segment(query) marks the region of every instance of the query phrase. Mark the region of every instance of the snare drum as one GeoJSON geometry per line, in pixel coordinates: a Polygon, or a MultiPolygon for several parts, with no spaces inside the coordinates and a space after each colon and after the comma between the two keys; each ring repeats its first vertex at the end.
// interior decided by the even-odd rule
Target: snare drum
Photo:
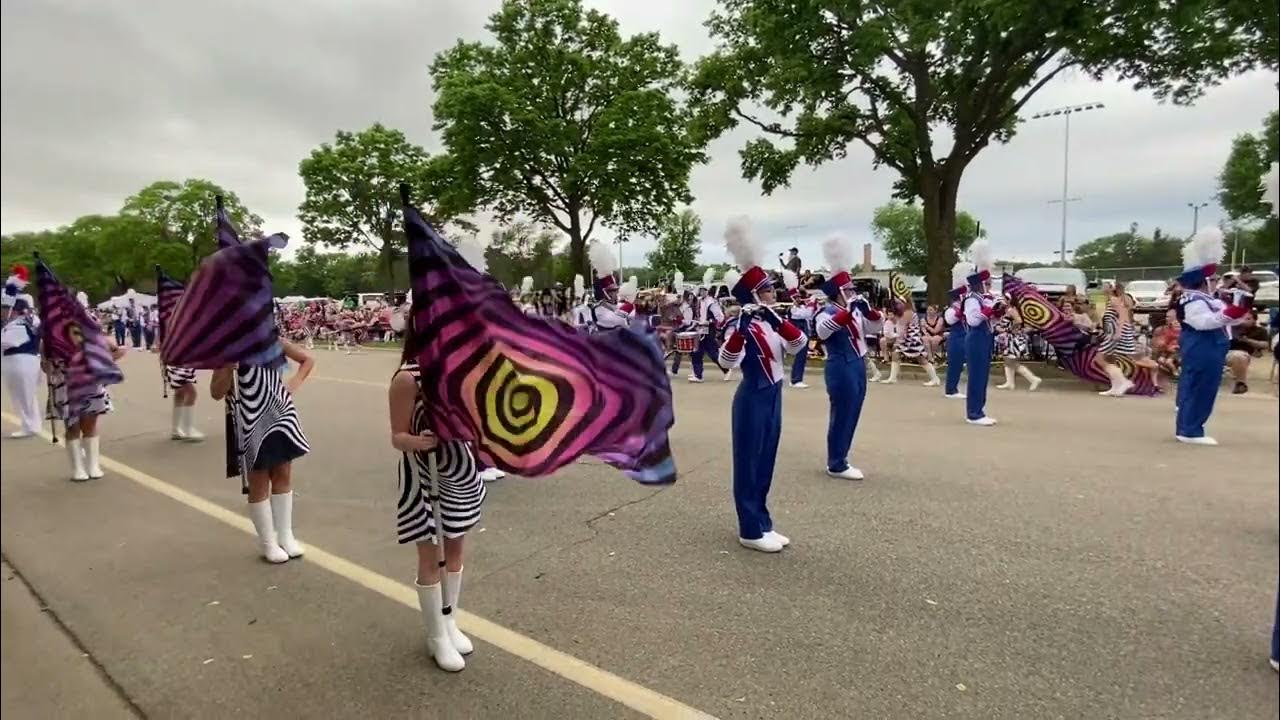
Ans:
{"type": "Polygon", "coordinates": [[[692,354],[696,349],[698,342],[698,332],[681,332],[675,334],[675,346],[676,352],[687,354],[692,354]]]}

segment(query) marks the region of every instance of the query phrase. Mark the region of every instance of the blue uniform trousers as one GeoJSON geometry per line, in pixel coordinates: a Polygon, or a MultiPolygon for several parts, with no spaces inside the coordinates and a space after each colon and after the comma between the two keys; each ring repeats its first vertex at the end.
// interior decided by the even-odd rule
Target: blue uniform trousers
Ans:
{"type": "Polygon", "coordinates": [[[781,431],[782,409],[782,389],[779,381],[761,389],[744,377],[734,396],[731,419],[733,470],[733,493],[739,525],[739,536],[744,539],[758,539],[774,528],[766,504],[774,470],[781,431]]]}
{"type": "MultiPolygon", "coordinates": [[[[801,348],[796,354],[793,359],[790,375],[790,382],[793,384],[803,382],[809,351],[809,344],[807,340],[801,348]]],[[[811,333],[810,322],[806,320],[794,319],[790,320],[798,329],[808,337],[811,333]]]]}
{"type": "Polygon", "coordinates": [[[985,406],[992,355],[992,333],[989,323],[984,322],[976,326],[969,326],[966,331],[965,342],[965,357],[968,368],[966,391],[966,404],[967,418],[974,421],[985,416],[985,406]]]}
{"type": "MultiPolygon", "coordinates": [[[[691,360],[693,369],[694,376],[700,379],[703,377],[703,358],[704,354],[710,357],[717,367],[720,367],[719,362],[719,348],[713,332],[709,332],[700,338],[698,346],[692,354],[691,360]]],[[[722,373],[726,370],[721,366],[722,373]]]]}
{"type": "Polygon", "coordinates": [[[947,395],[957,394],[959,390],[959,382],[961,374],[964,370],[966,350],[966,336],[965,325],[963,321],[950,327],[947,339],[947,361],[945,391],[947,395]]]}
{"type": "Polygon", "coordinates": [[[830,358],[824,367],[824,377],[830,402],[827,441],[827,469],[832,472],[841,472],[849,468],[848,457],[867,390],[866,366],[863,358],[855,355],[855,362],[844,362],[842,358],[830,358]]]}
{"type": "Polygon", "coordinates": [[[1176,436],[1195,438],[1205,436],[1204,426],[1212,412],[1223,374],[1225,358],[1229,343],[1223,330],[1198,331],[1184,327],[1180,339],[1182,362],[1177,394],[1176,436]]]}

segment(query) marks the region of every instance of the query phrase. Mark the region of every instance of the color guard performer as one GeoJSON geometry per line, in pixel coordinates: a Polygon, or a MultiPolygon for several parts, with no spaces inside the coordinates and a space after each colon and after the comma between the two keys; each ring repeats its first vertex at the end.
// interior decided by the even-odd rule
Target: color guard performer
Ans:
{"type": "Polygon", "coordinates": [[[951,288],[948,293],[950,303],[944,313],[944,319],[947,329],[947,358],[946,381],[944,391],[946,399],[966,399],[965,394],[959,391],[959,380],[965,364],[965,343],[967,324],[964,320],[963,299],[968,287],[967,277],[971,266],[962,261],[954,265],[951,274],[951,288]]]}
{"type": "MultiPolygon", "coordinates": [[[[703,383],[703,363],[704,355],[710,357],[722,371],[724,381],[730,381],[732,368],[722,365],[719,361],[720,352],[717,343],[717,331],[725,322],[725,314],[719,302],[710,291],[714,277],[714,270],[708,269],[705,273],[701,284],[697,289],[698,294],[696,323],[699,340],[691,359],[693,373],[687,378],[690,383],[703,383]]],[[[730,276],[726,272],[726,279],[730,276]]]]}
{"type": "Polygon", "coordinates": [[[823,247],[824,258],[833,275],[823,283],[822,291],[831,301],[817,316],[815,323],[816,332],[827,350],[824,377],[830,403],[827,442],[826,472],[829,476],[849,480],[862,480],[864,476],[861,470],[849,464],[848,457],[867,390],[867,371],[864,359],[867,354],[863,320],[878,320],[881,314],[872,309],[867,301],[855,293],[848,270],[852,262],[852,247],[844,237],[834,236],[825,241],[823,247]]]}
{"type": "Polygon", "coordinates": [[[993,347],[992,320],[1002,313],[1003,305],[989,296],[987,290],[993,264],[990,247],[986,240],[980,239],[973,243],[970,250],[974,270],[966,277],[968,292],[963,303],[963,311],[966,324],[966,363],[968,367],[968,376],[966,400],[966,420],[969,424],[981,426],[995,425],[997,421],[985,413],[985,404],[993,347]]]}
{"type": "Polygon", "coordinates": [[[1204,426],[1211,415],[1219,388],[1230,338],[1230,326],[1240,323],[1249,313],[1253,299],[1245,287],[1230,291],[1226,301],[1212,296],[1210,282],[1224,251],[1223,233],[1213,226],[1200,230],[1183,248],[1184,271],[1177,279],[1182,291],[1176,311],[1181,326],[1180,345],[1182,361],[1177,391],[1175,438],[1180,442],[1197,445],[1218,445],[1217,440],[1205,434],[1204,426]]]}
{"type": "Polygon", "coordinates": [[[738,318],[729,330],[719,353],[720,365],[727,367],[742,367],[743,378],[734,396],[731,418],[733,458],[733,491],[739,526],[739,543],[745,547],[764,552],[778,552],[791,541],[774,530],[767,504],[781,431],[782,407],[783,354],[796,353],[807,341],[805,335],[773,310],[774,291],[767,274],[758,266],[763,250],[750,236],[745,217],[731,220],[725,235],[727,250],[744,271],[732,286],[732,294],[743,306],[738,318]]]}

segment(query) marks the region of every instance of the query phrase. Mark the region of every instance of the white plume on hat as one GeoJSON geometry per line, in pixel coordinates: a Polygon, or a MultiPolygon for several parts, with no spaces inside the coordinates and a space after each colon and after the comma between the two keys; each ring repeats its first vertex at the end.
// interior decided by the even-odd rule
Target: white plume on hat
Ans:
{"type": "Polygon", "coordinates": [[[77,299],[84,307],[89,308],[89,300],[88,295],[83,291],[79,291],[76,296],[77,299]]]}
{"type": "Polygon", "coordinates": [[[730,288],[733,288],[741,277],[741,273],[734,269],[730,269],[725,271],[722,279],[722,283],[730,288]]]}
{"type": "Polygon", "coordinates": [[[618,288],[618,297],[629,302],[633,300],[636,296],[638,287],[633,276],[632,278],[625,282],[618,288]]]}
{"type": "Polygon", "coordinates": [[[740,269],[745,270],[759,265],[762,258],[763,250],[762,244],[756,239],[751,231],[750,222],[746,216],[737,216],[730,218],[724,233],[725,246],[728,252],[740,269]]]}
{"type": "Polygon", "coordinates": [[[638,289],[638,279],[636,275],[633,275],[629,277],[627,282],[634,288],[638,289]]]}
{"type": "Polygon", "coordinates": [[[575,275],[573,281],[573,294],[574,298],[581,301],[586,298],[585,291],[585,283],[584,276],[580,273],[575,275]]]}
{"type": "Polygon", "coordinates": [[[1216,265],[1222,260],[1225,249],[1225,239],[1222,231],[1217,226],[1208,226],[1199,230],[1182,248],[1183,266],[1184,271],[1203,267],[1211,264],[1216,265]]]}
{"type": "Polygon", "coordinates": [[[709,288],[714,282],[715,269],[709,266],[704,273],[700,287],[709,288]]]}
{"type": "Polygon", "coordinates": [[[799,286],[799,278],[796,273],[788,269],[782,269],[782,276],[785,287],[791,290],[796,290],[799,286]]]}
{"type": "Polygon", "coordinates": [[[461,257],[474,269],[483,274],[487,272],[487,260],[485,254],[485,244],[477,237],[463,237],[456,243],[456,249],[461,257]]]}
{"type": "Polygon", "coordinates": [[[975,270],[979,271],[986,271],[990,272],[994,266],[994,261],[991,246],[987,240],[980,238],[972,243],[969,250],[970,260],[975,270]]]}
{"type": "Polygon", "coordinates": [[[521,294],[528,294],[532,291],[534,282],[532,276],[523,276],[521,283],[521,294]]]}
{"type": "Polygon", "coordinates": [[[684,288],[684,274],[682,271],[676,270],[673,276],[673,287],[676,293],[678,294],[682,292],[684,288]]]}
{"type": "Polygon", "coordinates": [[[831,273],[851,270],[854,249],[848,239],[841,235],[835,234],[825,239],[822,246],[824,261],[831,273]]]}
{"type": "Polygon", "coordinates": [[[963,288],[967,286],[967,278],[971,270],[971,264],[961,261],[955,264],[951,271],[951,288],[963,288]]]}
{"type": "Polygon", "coordinates": [[[1280,214],[1280,163],[1273,162],[1270,167],[1269,172],[1263,177],[1261,185],[1263,192],[1262,201],[1268,204],[1272,215],[1280,214]]]}
{"type": "Polygon", "coordinates": [[[597,241],[592,241],[588,249],[589,262],[592,268],[601,276],[613,273],[618,269],[618,263],[617,256],[610,247],[597,241]]]}

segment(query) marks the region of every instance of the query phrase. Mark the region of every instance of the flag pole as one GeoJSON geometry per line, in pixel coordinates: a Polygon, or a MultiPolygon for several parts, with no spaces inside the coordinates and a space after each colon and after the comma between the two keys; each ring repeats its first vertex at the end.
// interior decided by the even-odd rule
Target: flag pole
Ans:
{"type": "MultiPolygon", "coordinates": [[[[435,548],[442,602],[442,615],[446,618],[452,617],[453,608],[449,602],[447,562],[443,545],[443,514],[440,502],[440,487],[438,467],[438,454],[437,449],[427,452],[428,478],[428,499],[433,519],[431,537],[435,548]]],[[[402,205],[406,207],[410,206],[410,189],[408,183],[401,183],[399,189],[402,205]]],[[[419,374],[418,383],[418,392],[422,394],[422,378],[419,374]]],[[[415,292],[414,303],[420,302],[419,295],[415,292]]],[[[413,331],[410,324],[409,332],[413,331]]],[[[412,319],[412,305],[410,311],[412,319]]]]}
{"type": "MultiPolygon", "coordinates": [[[[51,435],[51,442],[58,445],[58,438],[56,428],[56,406],[54,400],[54,389],[49,372],[45,372],[47,396],[46,399],[46,416],[50,423],[51,435]]],[[[48,346],[43,340],[40,344],[42,360],[46,363],[50,363],[47,356],[48,346]]],[[[38,266],[40,262],[40,255],[38,251],[33,251],[33,256],[38,266]]],[[[41,330],[41,335],[45,331],[42,323],[41,330]]],[[[44,297],[41,301],[43,308],[44,297]]]]}
{"type": "MultiPolygon", "coordinates": [[[[168,400],[168,387],[164,363],[161,359],[159,368],[162,385],[162,397],[168,400]]],[[[160,276],[161,272],[161,268],[159,264],[155,264],[156,278],[156,293],[157,315],[159,312],[160,276]]],[[[158,348],[163,343],[163,325],[157,321],[157,333],[156,344],[158,348]]]]}

